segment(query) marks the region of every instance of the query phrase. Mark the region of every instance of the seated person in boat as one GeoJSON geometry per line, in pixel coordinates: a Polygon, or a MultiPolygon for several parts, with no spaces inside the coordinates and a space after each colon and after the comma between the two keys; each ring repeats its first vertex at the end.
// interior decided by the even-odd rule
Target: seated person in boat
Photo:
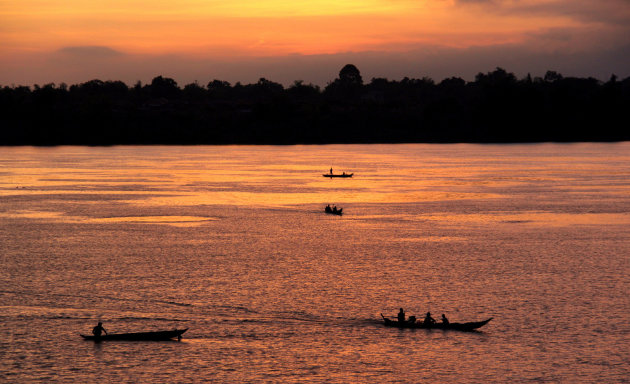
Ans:
{"type": "Polygon", "coordinates": [[[442,324],[447,325],[449,324],[449,321],[445,315],[446,314],[442,314],[442,324]]]}
{"type": "Polygon", "coordinates": [[[432,318],[430,312],[427,312],[427,313],[423,322],[424,325],[432,325],[436,323],[435,319],[432,318]]]}
{"type": "Polygon", "coordinates": [[[329,204],[325,207],[325,211],[328,212],[332,212],[332,210],[329,204]]]}
{"type": "Polygon", "coordinates": [[[92,332],[95,337],[100,337],[103,331],[107,336],[107,332],[102,325],[102,322],[98,322],[98,325],[93,328],[92,332]]]}
{"type": "Polygon", "coordinates": [[[416,318],[415,316],[411,316],[409,317],[407,322],[410,324],[415,324],[416,322],[416,318]]]}
{"type": "Polygon", "coordinates": [[[400,323],[404,323],[405,321],[405,313],[403,309],[404,308],[400,308],[400,310],[397,316],[398,322],[400,323]]]}

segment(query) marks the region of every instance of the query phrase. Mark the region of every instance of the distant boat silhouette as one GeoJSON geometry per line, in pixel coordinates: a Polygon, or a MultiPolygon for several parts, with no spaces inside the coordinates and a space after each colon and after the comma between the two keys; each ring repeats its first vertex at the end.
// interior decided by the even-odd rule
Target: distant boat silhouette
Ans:
{"type": "Polygon", "coordinates": [[[335,178],[348,178],[353,176],[353,173],[346,174],[345,172],[341,174],[334,174],[330,173],[321,175],[324,177],[335,178]]]}
{"type": "Polygon", "coordinates": [[[331,208],[328,204],[325,208],[325,212],[329,214],[333,214],[341,216],[342,214],[343,208],[338,209],[335,207],[331,208]]]}
{"type": "Polygon", "coordinates": [[[189,329],[173,330],[131,333],[110,334],[102,335],[97,337],[92,335],[85,335],[81,334],[80,336],[87,340],[99,341],[112,340],[139,341],[161,341],[170,340],[176,338],[180,340],[182,336],[181,335],[189,329]]]}
{"type": "Polygon", "coordinates": [[[446,323],[448,324],[441,323],[425,324],[421,321],[407,321],[401,322],[387,318],[381,314],[385,326],[403,328],[426,329],[438,329],[447,330],[468,331],[473,331],[485,325],[492,320],[492,317],[483,321],[462,323],[446,323]]]}

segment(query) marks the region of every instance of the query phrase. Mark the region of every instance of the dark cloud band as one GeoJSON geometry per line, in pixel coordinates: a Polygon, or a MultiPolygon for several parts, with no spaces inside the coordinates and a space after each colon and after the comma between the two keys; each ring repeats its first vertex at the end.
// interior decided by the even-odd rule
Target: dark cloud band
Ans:
{"type": "Polygon", "coordinates": [[[119,56],[123,55],[123,53],[106,46],[69,46],[60,48],[57,52],[61,54],[80,57],[98,58],[101,57],[112,57],[119,56]]]}

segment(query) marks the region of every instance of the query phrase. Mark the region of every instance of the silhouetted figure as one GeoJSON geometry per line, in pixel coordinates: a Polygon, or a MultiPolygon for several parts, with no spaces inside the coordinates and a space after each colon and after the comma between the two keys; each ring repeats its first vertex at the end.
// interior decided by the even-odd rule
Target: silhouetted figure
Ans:
{"type": "Polygon", "coordinates": [[[408,320],[408,323],[411,324],[415,324],[416,320],[416,317],[414,316],[410,316],[408,320]]]}
{"type": "Polygon", "coordinates": [[[102,322],[98,322],[98,325],[94,327],[92,331],[93,335],[97,338],[100,338],[103,331],[107,336],[107,332],[102,325],[102,322]]]}
{"type": "Polygon", "coordinates": [[[404,323],[405,321],[405,313],[403,309],[404,308],[400,308],[400,310],[397,316],[398,322],[400,323],[404,323]]]}
{"type": "Polygon", "coordinates": [[[330,171],[331,176],[333,173],[333,169],[331,166],[330,171]]]}
{"type": "Polygon", "coordinates": [[[436,323],[435,319],[432,318],[430,312],[427,312],[427,313],[424,320],[423,324],[426,325],[432,325],[436,323]]]}
{"type": "Polygon", "coordinates": [[[449,323],[449,321],[445,315],[446,314],[442,314],[442,323],[446,325],[450,324],[449,323]]]}

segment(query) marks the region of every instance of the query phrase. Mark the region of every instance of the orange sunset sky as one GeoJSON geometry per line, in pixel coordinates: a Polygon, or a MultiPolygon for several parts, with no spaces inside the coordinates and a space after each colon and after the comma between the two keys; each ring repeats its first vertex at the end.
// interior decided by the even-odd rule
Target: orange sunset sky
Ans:
{"type": "Polygon", "coordinates": [[[181,86],[194,80],[204,84],[213,79],[250,83],[262,77],[288,85],[296,79],[323,85],[336,77],[339,70],[347,62],[358,66],[367,82],[372,77],[400,78],[429,76],[438,81],[445,77],[458,76],[471,80],[478,71],[486,72],[500,66],[521,76],[529,72],[540,77],[548,69],[575,76],[593,76],[606,81],[613,73],[622,78],[630,75],[630,0],[291,0],[62,0],[0,0],[0,85],[59,83],[75,83],[97,78],[103,80],[122,80],[130,84],[139,80],[146,82],[158,75],[173,77],[181,86]]]}

